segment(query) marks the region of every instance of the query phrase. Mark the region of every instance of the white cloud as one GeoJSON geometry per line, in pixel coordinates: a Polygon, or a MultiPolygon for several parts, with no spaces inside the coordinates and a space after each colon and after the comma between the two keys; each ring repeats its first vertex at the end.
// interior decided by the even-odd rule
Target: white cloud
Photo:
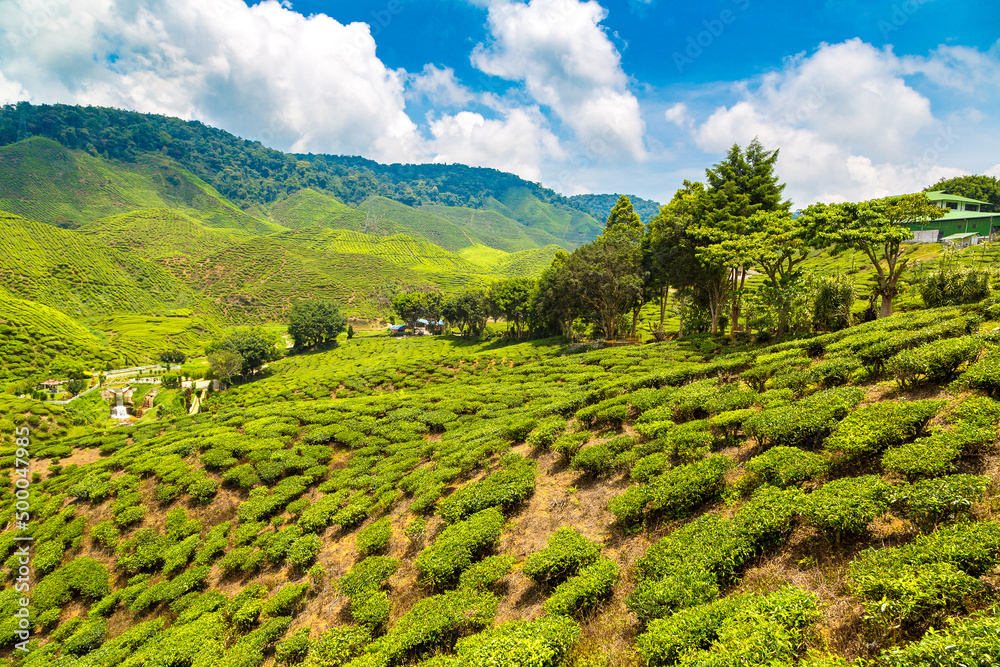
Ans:
{"type": "Polygon", "coordinates": [[[442,106],[464,106],[475,100],[476,96],[471,90],[458,81],[452,68],[446,67],[440,68],[432,64],[427,64],[421,73],[409,76],[409,84],[408,91],[410,95],[422,96],[428,99],[431,103],[442,106]]]}
{"type": "Polygon", "coordinates": [[[643,140],[645,125],[641,117],[638,100],[628,89],[628,79],[621,68],[620,55],[599,25],[608,12],[595,1],[561,0],[531,0],[526,4],[509,0],[495,0],[489,3],[488,19],[491,35],[490,43],[477,46],[472,55],[473,64],[485,73],[509,80],[523,82],[528,93],[541,105],[552,109],[559,119],[573,130],[578,140],[585,144],[599,142],[613,147],[619,157],[643,160],[646,156],[643,140]]]}
{"type": "Polygon", "coordinates": [[[461,163],[477,166],[486,166],[514,173],[528,180],[537,181],[542,179],[541,164],[547,159],[564,157],[556,136],[546,129],[544,119],[537,109],[510,109],[502,120],[488,119],[478,113],[463,111],[453,115],[445,115],[429,123],[433,139],[430,144],[436,156],[433,161],[441,163],[461,163]]]}
{"type": "Polygon", "coordinates": [[[689,113],[687,105],[682,102],[675,104],[666,110],[664,114],[666,120],[680,127],[690,127],[693,121],[689,113]]]}
{"type": "Polygon", "coordinates": [[[1000,163],[995,165],[984,171],[984,175],[993,176],[991,177],[1000,178],[1000,163]]]}
{"type": "Polygon", "coordinates": [[[7,87],[21,85],[33,101],[107,105],[198,119],[282,149],[366,154],[381,159],[413,159],[420,150],[418,129],[404,111],[403,75],[386,68],[375,54],[375,42],[366,23],[344,25],[322,14],[306,17],[289,10],[285,4],[270,0],[249,7],[239,0],[26,0],[6,3],[0,19],[0,60],[7,87]]]}
{"type": "Polygon", "coordinates": [[[989,89],[994,93],[1000,90],[1000,40],[989,51],[984,52],[972,47],[940,45],[928,57],[908,56],[901,59],[901,69],[908,74],[921,73],[938,86],[964,93],[982,93],[984,88],[989,89]]]}
{"type": "Polygon", "coordinates": [[[957,141],[955,134],[932,115],[930,101],[907,84],[901,76],[906,68],[890,49],[880,50],[857,39],[840,44],[820,46],[814,55],[790,58],[782,70],[765,75],[757,82],[743,82],[735,88],[740,100],[728,107],[721,107],[695,129],[695,140],[703,150],[721,153],[734,143],[744,145],[757,135],[767,148],[781,148],[777,173],[789,184],[786,193],[800,206],[816,201],[855,200],[919,190],[939,178],[966,173],[943,165],[957,141]]]}

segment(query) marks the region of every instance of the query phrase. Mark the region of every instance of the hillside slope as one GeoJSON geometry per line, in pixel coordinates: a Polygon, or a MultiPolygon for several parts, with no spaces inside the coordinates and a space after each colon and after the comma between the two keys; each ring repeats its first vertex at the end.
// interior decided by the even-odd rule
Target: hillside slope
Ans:
{"type": "Polygon", "coordinates": [[[205,303],[160,265],[130,253],[108,248],[103,241],[93,239],[72,230],[67,230],[0,211],[0,284],[16,297],[45,304],[75,318],[122,312],[161,313],[180,308],[205,309],[205,303]]]}
{"type": "MultiPolygon", "coordinates": [[[[69,435],[62,411],[0,396],[11,426],[0,431],[6,453],[14,454],[13,425],[30,422],[36,457],[60,462],[33,485],[39,583],[31,604],[38,643],[20,667],[143,667],[151,663],[254,667],[302,659],[307,667],[533,665],[544,667],[718,665],[753,667],[843,667],[856,657],[878,667],[989,664],[999,631],[995,577],[1000,564],[1000,528],[996,490],[1000,404],[987,394],[1000,390],[995,355],[974,332],[990,305],[908,313],[837,332],[767,346],[731,344],[715,355],[710,338],[570,353],[556,341],[479,345],[447,337],[357,338],[335,349],[276,361],[262,377],[210,398],[206,415],[182,416],[171,391],[157,398],[161,420],[69,435]],[[907,376],[905,361],[916,357],[946,363],[946,370],[922,377],[907,376]]],[[[0,597],[0,645],[13,647],[17,598],[9,587],[0,597]]],[[[9,530],[0,543],[7,564],[16,545],[9,530]]],[[[13,493],[6,489],[4,511],[13,511],[13,493]]]]}

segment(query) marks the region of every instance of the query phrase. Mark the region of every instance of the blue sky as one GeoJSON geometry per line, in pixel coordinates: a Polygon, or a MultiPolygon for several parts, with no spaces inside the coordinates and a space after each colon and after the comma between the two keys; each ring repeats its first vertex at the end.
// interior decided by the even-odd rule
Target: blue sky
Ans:
{"type": "Polygon", "coordinates": [[[282,150],[357,154],[388,162],[461,162],[512,171],[565,193],[626,191],[665,202],[686,178],[697,179],[733,145],[759,137],[767,147],[782,150],[777,169],[797,207],[816,201],[855,200],[918,189],[941,178],[966,173],[1000,173],[1000,4],[981,0],[827,0],[823,1],[713,0],[695,3],[660,0],[265,0],[0,0],[0,100],[100,104],[198,119],[282,150]]]}

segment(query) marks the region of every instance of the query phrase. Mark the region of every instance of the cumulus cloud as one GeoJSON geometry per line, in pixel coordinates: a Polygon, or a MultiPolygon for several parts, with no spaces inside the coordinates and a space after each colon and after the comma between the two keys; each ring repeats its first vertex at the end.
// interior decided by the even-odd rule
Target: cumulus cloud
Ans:
{"type": "Polygon", "coordinates": [[[881,50],[855,39],[841,44],[823,45],[811,56],[800,55],[788,60],[782,70],[767,74],[757,81],[738,84],[736,91],[739,101],[727,107],[720,107],[695,129],[695,140],[703,150],[721,153],[734,143],[745,144],[757,135],[767,147],[780,147],[779,173],[788,183],[788,193],[799,206],[816,201],[856,200],[918,190],[937,179],[966,173],[959,169],[940,166],[959,138],[933,116],[929,100],[906,83],[902,76],[908,67],[889,48],[881,50]]]}
{"type": "Polygon", "coordinates": [[[286,150],[361,153],[382,159],[413,159],[420,149],[418,129],[405,112],[403,74],[386,68],[375,54],[375,42],[366,23],[344,25],[324,15],[305,17],[274,0],[268,0],[249,7],[239,0],[26,0],[8,3],[0,14],[0,59],[3,81],[0,93],[9,96],[11,87],[20,86],[32,101],[108,105],[199,119],[286,150]]]}
{"type": "Polygon", "coordinates": [[[434,161],[441,163],[461,163],[477,166],[487,166],[514,173],[528,180],[537,181],[542,179],[541,164],[549,158],[559,159],[565,157],[556,136],[545,127],[545,121],[538,109],[513,108],[507,111],[503,119],[488,119],[478,113],[465,111],[431,120],[430,128],[433,138],[430,144],[435,155],[434,161]]]}
{"type": "Polygon", "coordinates": [[[476,99],[475,93],[460,82],[456,77],[453,69],[448,67],[438,67],[432,64],[426,64],[421,73],[409,76],[408,94],[412,96],[422,96],[434,104],[442,106],[460,106],[467,105],[476,99]]]}
{"type": "Polygon", "coordinates": [[[637,98],[628,90],[628,79],[621,68],[620,55],[599,25],[608,12],[595,1],[561,0],[532,0],[526,4],[509,0],[493,0],[489,5],[488,22],[492,37],[488,43],[477,46],[472,55],[473,64],[485,73],[508,80],[523,82],[528,93],[539,104],[552,110],[561,121],[573,130],[578,140],[585,144],[601,142],[614,148],[618,158],[643,159],[647,156],[642,140],[645,130],[637,98]]]}

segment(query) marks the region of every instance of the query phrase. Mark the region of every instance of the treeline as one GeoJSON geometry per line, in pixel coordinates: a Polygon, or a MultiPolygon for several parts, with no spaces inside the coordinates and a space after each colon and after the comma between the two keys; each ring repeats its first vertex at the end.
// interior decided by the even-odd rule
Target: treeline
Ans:
{"type": "Polygon", "coordinates": [[[25,102],[0,107],[0,145],[8,145],[26,136],[44,136],[73,149],[112,159],[133,162],[145,153],[163,154],[178,162],[244,208],[266,206],[306,187],[323,191],[354,207],[372,195],[383,196],[412,206],[429,203],[477,208],[513,188],[523,189],[544,202],[568,209],[575,208],[570,200],[538,184],[493,169],[441,164],[385,165],[359,157],[287,154],[194,121],[109,108],[60,105],[33,105],[25,102]]]}
{"type": "MultiPolygon", "coordinates": [[[[816,250],[857,251],[866,257],[875,273],[867,319],[890,316],[914,247],[905,242],[913,236],[905,224],[932,221],[946,212],[919,193],[855,203],[815,204],[793,215],[774,170],[779,151],[768,151],[755,139],[745,150],[734,144],[723,161],[706,170],[706,182],[688,182],[644,225],[627,196],[621,196],[611,210],[603,235],[569,254],[560,253],[537,281],[499,283],[495,288],[470,290],[446,300],[437,295],[403,294],[394,305],[404,319],[443,317],[474,336],[483,331],[489,318],[505,317],[517,334],[575,336],[588,331],[592,337],[610,340],[636,337],[640,311],[648,303],[659,300],[661,317],[652,332],[659,340],[671,334],[664,327],[668,301],[673,300],[681,319],[677,334],[701,332],[740,334],[838,329],[851,325],[856,294],[854,283],[844,275],[814,276],[803,271],[803,262],[816,250]]],[[[929,306],[963,302],[985,297],[986,281],[955,270],[941,269],[929,277],[921,292],[929,306]]]]}

